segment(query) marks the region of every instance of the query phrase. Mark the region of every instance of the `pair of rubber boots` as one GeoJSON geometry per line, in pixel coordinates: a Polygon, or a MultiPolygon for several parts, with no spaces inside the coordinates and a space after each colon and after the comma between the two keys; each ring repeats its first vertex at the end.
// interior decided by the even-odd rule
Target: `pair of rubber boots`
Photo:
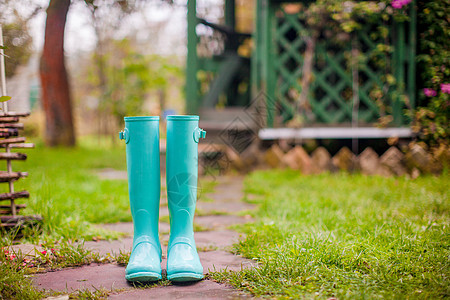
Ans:
{"type": "MultiPolygon", "coordinates": [[[[130,205],[134,226],[134,235],[132,252],[126,270],[126,276],[127,281],[146,282],[156,281],[162,279],[161,260],[162,254],[158,231],[160,195],[160,159],[159,136],[159,116],[146,116],[144,117],[125,117],[125,129],[120,134],[120,138],[126,141],[126,150],[130,205]]],[[[168,205],[170,217],[170,236],[168,248],[167,267],[167,278],[172,281],[186,282],[199,280],[203,278],[203,269],[198,256],[194,239],[193,224],[197,194],[198,160],[198,140],[205,137],[206,132],[198,127],[199,116],[172,115],[167,117],[167,125],[166,170],[168,205]]]]}

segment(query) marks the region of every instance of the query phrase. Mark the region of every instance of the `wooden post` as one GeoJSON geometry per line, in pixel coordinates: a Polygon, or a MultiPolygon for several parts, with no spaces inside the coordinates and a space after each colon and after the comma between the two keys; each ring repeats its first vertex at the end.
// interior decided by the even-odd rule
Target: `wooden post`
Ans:
{"type": "Polygon", "coordinates": [[[274,127],[275,111],[275,102],[276,76],[274,69],[273,62],[275,55],[272,37],[272,32],[274,29],[273,25],[275,16],[274,9],[271,4],[271,1],[267,0],[262,0],[261,6],[262,14],[262,28],[263,34],[262,38],[263,42],[262,56],[262,90],[266,93],[267,127],[274,127]]]}
{"type": "MultiPolygon", "coordinates": [[[[352,36],[352,88],[353,92],[352,103],[352,119],[351,124],[352,128],[357,128],[359,124],[359,107],[360,103],[359,94],[359,77],[358,56],[359,52],[357,47],[357,43],[355,33],[352,36]]],[[[357,155],[359,151],[359,140],[355,135],[352,139],[352,150],[355,155],[357,155]]]]}
{"type": "MultiPolygon", "coordinates": [[[[6,96],[6,80],[4,56],[4,52],[3,48],[0,48],[0,71],[2,90],[2,96],[6,96]]],[[[16,208],[15,204],[14,199],[10,199],[11,211],[13,216],[16,216],[16,208]]],[[[8,173],[12,173],[12,168],[11,159],[7,159],[7,169],[8,173]]],[[[9,183],[9,193],[13,194],[14,192],[14,185],[12,180],[11,180],[7,183],[9,183]]],[[[4,47],[2,28],[1,24],[0,27],[0,46],[4,47]]],[[[7,102],[2,102],[3,112],[7,114],[8,108],[7,102]]],[[[11,153],[9,144],[6,144],[5,148],[7,154],[11,153]]]]}
{"type": "Polygon", "coordinates": [[[394,72],[396,80],[396,90],[397,94],[393,98],[392,108],[393,118],[393,123],[397,126],[401,126],[403,122],[402,113],[402,104],[401,97],[405,90],[405,73],[404,69],[405,63],[405,22],[396,22],[395,27],[395,35],[396,33],[395,42],[395,51],[394,55],[395,59],[395,70],[394,72]]]}
{"type": "MultiPolygon", "coordinates": [[[[224,14],[225,20],[225,25],[232,29],[234,32],[235,30],[236,21],[235,14],[235,0],[225,0],[224,14]]],[[[227,102],[231,103],[236,100],[237,91],[236,90],[237,87],[232,84],[229,87],[226,92],[227,102]]],[[[233,51],[230,41],[226,42],[225,43],[225,52],[229,51],[233,51]]],[[[219,74],[216,74],[216,78],[218,78],[219,74]]]]}
{"type": "MultiPolygon", "coordinates": [[[[1,87],[1,91],[2,95],[0,96],[6,96],[7,92],[6,91],[6,77],[5,70],[4,53],[3,46],[4,46],[2,29],[2,25],[0,23],[0,69],[1,87]]],[[[8,107],[7,102],[2,102],[2,108],[5,113],[8,109],[8,107]]]]}
{"type": "MultiPolygon", "coordinates": [[[[251,95],[253,101],[261,91],[260,81],[261,77],[260,78],[261,72],[261,62],[260,64],[261,56],[261,29],[260,31],[261,25],[261,15],[258,13],[256,13],[254,20],[254,30],[252,34],[252,39],[254,43],[254,48],[252,52],[251,61],[251,74],[250,72],[251,80],[251,89],[251,95]]],[[[256,12],[260,12],[261,10],[261,0],[256,0],[256,12]]]]}
{"type": "Polygon", "coordinates": [[[235,29],[235,22],[236,24],[235,15],[235,0],[226,0],[225,3],[225,25],[229,26],[230,28],[235,29]]]}
{"type": "Polygon", "coordinates": [[[417,18],[417,5],[415,0],[413,0],[410,5],[410,16],[409,31],[408,66],[408,80],[407,84],[408,84],[407,88],[409,99],[410,107],[411,111],[414,111],[416,103],[416,60],[415,62],[416,56],[417,32],[416,30],[417,18]]]}
{"type": "Polygon", "coordinates": [[[186,70],[186,109],[187,113],[192,114],[198,113],[198,109],[200,104],[199,95],[199,85],[197,77],[198,60],[197,53],[197,40],[196,27],[198,22],[196,12],[196,0],[188,0],[187,9],[188,9],[187,16],[187,49],[188,47],[186,70]]]}
{"type": "MultiPolygon", "coordinates": [[[[235,0],[225,0],[224,14],[225,20],[225,25],[229,27],[230,27],[234,32],[236,23],[235,14],[235,0]]],[[[229,43],[225,43],[225,51],[229,50],[231,49],[229,47],[231,43],[227,42],[229,43]]]]}

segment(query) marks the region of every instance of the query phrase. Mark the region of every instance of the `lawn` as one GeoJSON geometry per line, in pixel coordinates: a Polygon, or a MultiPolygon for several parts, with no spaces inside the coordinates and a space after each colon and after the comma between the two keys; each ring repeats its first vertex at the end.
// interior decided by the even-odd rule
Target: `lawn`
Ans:
{"type": "MultiPolygon", "coordinates": [[[[210,275],[213,279],[230,284],[258,296],[297,298],[326,298],[334,296],[340,298],[449,298],[450,254],[448,181],[450,176],[446,173],[440,177],[421,177],[412,181],[406,177],[389,178],[342,174],[302,175],[298,171],[270,170],[251,173],[245,179],[245,201],[260,204],[253,213],[255,222],[236,228],[246,234],[246,238],[235,246],[235,251],[257,262],[257,268],[235,272],[214,272],[210,275]]],[[[30,190],[31,198],[19,202],[29,204],[22,214],[41,214],[45,219],[41,236],[30,232],[22,242],[45,243],[59,242],[61,250],[67,252],[64,257],[75,257],[81,250],[63,244],[71,240],[89,240],[93,238],[117,238],[117,234],[100,228],[95,224],[131,220],[126,180],[106,180],[98,178],[97,171],[105,168],[126,169],[124,144],[113,145],[100,143],[91,139],[84,139],[76,149],[49,149],[42,147],[26,151],[29,156],[27,162],[13,162],[13,170],[29,172],[29,178],[17,181],[16,190],[30,190]]],[[[23,291],[36,292],[26,287],[26,271],[20,267],[5,264],[7,258],[1,257],[0,262],[4,276],[0,281],[0,289],[9,288],[12,292],[23,291]],[[12,289],[14,282],[20,282],[21,286],[12,289]]],[[[76,265],[86,259],[93,262],[100,258],[85,255],[70,264],[76,265]]],[[[212,190],[214,183],[206,181],[200,185],[205,190],[212,190]]],[[[0,247],[11,242],[2,237],[0,247]]],[[[64,261],[54,261],[55,266],[64,266],[64,261]]]]}
{"type": "MultiPolygon", "coordinates": [[[[60,148],[52,149],[39,146],[35,149],[27,150],[28,158],[25,162],[13,162],[13,170],[26,171],[30,174],[27,178],[19,180],[15,185],[16,190],[24,189],[30,191],[30,199],[17,201],[28,205],[23,214],[39,214],[44,218],[43,235],[46,239],[61,239],[70,240],[91,239],[97,236],[109,238],[118,236],[95,226],[92,224],[125,221],[131,221],[131,215],[129,211],[128,193],[126,180],[104,180],[99,178],[97,174],[98,170],[106,168],[112,168],[120,170],[126,170],[125,147],[119,143],[114,147],[103,142],[99,144],[96,140],[84,139],[76,149],[60,148]]],[[[7,185],[3,185],[4,190],[7,185]]]]}
{"type": "MultiPolygon", "coordinates": [[[[29,172],[29,177],[16,182],[15,191],[26,190],[30,191],[30,199],[18,200],[17,203],[23,203],[29,205],[20,213],[27,215],[39,214],[43,217],[43,234],[39,236],[33,232],[29,232],[26,236],[26,241],[35,243],[59,240],[70,241],[118,238],[118,234],[101,228],[95,224],[132,221],[129,205],[127,180],[113,180],[103,179],[98,176],[100,170],[108,168],[125,171],[126,165],[125,144],[118,140],[116,144],[112,144],[110,140],[85,137],[79,140],[79,146],[75,148],[47,148],[39,143],[35,149],[21,150],[29,155],[25,162],[13,162],[13,170],[29,172]]],[[[215,182],[201,179],[199,186],[199,193],[204,201],[208,201],[206,194],[214,189],[215,182]]],[[[7,185],[3,183],[0,187],[6,193],[7,185]]],[[[166,191],[163,187],[161,193],[162,197],[166,191]]]]}
{"type": "Polygon", "coordinates": [[[213,273],[213,278],[260,296],[296,298],[329,297],[360,299],[385,298],[423,298],[430,299],[450,297],[450,245],[448,183],[450,178],[446,173],[440,177],[425,177],[412,180],[404,177],[398,178],[369,177],[360,175],[328,174],[313,176],[304,176],[294,171],[259,171],[248,176],[245,181],[246,200],[260,204],[255,214],[256,222],[239,228],[248,235],[245,239],[235,246],[235,251],[257,262],[257,268],[235,272],[225,272],[213,273]]]}
{"type": "MultiPolygon", "coordinates": [[[[29,156],[25,162],[13,162],[13,171],[28,171],[29,177],[16,182],[14,190],[29,190],[30,198],[16,201],[29,205],[20,213],[26,215],[39,214],[44,220],[41,233],[34,230],[24,230],[25,237],[19,242],[38,244],[47,250],[34,259],[25,261],[22,253],[10,253],[6,247],[19,241],[13,241],[13,234],[0,233],[0,299],[40,299],[51,294],[40,292],[31,286],[31,281],[27,278],[29,274],[47,269],[56,269],[87,264],[92,262],[101,263],[116,262],[126,266],[129,253],[102,256],[85,249],[82,242],[94,239],[113,239],[119,237],[118,233],[106,230],[97,225],[103,223],[132,221],[129,205],[127,180],[102,180],[98,175],[99,171],[106,168],[126,171],[125,145],[119,142],[114,145],[109,141],[92,138],[79,139],[79,146],[75,148],[46,148],[38,141],[36,149],[20,150],[29,156]]],[[[71,294],[71,298],[90,299],[102,298],[101,291],[90,293],[86,291],[78,291],[71,294]]],[[[201,179],[201,194],[211,192],[214,188],[215,182],[201,179]]],[[[2,192],[7,192],[7,184],[1,185],[2,192]]],[[[164,195],[166,189],[162,189],[160,194],[164,195]]]]}

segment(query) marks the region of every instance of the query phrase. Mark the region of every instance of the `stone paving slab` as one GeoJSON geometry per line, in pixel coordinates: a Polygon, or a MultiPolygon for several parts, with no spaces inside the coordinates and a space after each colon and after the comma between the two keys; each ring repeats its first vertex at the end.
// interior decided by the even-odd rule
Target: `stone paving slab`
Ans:
{"type": "Polygon", "coordinates": [[[105,169],[100,169],[96,172],[100,179],[109,180],[127,180],[127,171],[113,169],[111,168],[103,168],[105,169]]]}
{"type": "MultiPolygon", "coordinates": [[[[204,273],[206,274],[210,272],[224,270],[238,271],[255,266],[255,264],[252,260],[246,259],[241,256],[235,255],[225,251],[212,251],[208,252],[199,252],[200,259],[204,269],[204,273]]],[[[163,266],[165,266],[165,260],[163,260],[163,266]]]]}
{"type": "MultiPolygon", "coordinates": [[[[125,233],[129,236],[133,236],[134,229],[133,224],[132,222],[120,222],[116,223],[112,223],[97,225],[99,226],[106,229],[119,232],[125,233]]],[[[171,229],[168,223],[163,222],[159,222],[159,231],[160,233],[167,232],[171,229]]]]}
{"type": "Polygon", "coordinates": [[[242,203],[241,200],[243,198],[244,194],[242,190],[243,177],[237,176],[226,176],[217,179],[221,184],[216,185],[213,192],[207,194],[208,198],[212,198],[216,202],[235,202],[242,203]]]}
{"type": "MultiPolygon", "coordinates": [[[[109,299],[147,299],[152,298],[175,299],[196,299],[200,298],[213,299],[236,299],[245,298],[249,296],[228,286],[208,280],[204,280],[194,284],[184,285],[157,286],[152,288],[136,288],[125,280],[125,267],[115,264],[91,265],[35,275],[33,279],[35,285],[41,289],[71,292],[80,289],[87,289],[92,290],[103,288],[112,292],[109,299]]],[[[250,216],[241,217],[233,214],[234,213],[252,209],[256,206],[242,202],[242,177],[225,177],[219,179],[219,184],[215,187],[215,192],[207,195],[215,202],[198,202],[197,207],[204,212],[223,211],[227,215],[206,215],[196,216],[194,222],[199,225],[210,230],[195,232],[195,239],[205,274],[212,271],[227,270],[232,270],[236,271],[254,266],[254,262],[226,251],[231,249],[232,244],[236,243],[241,237],[239,233],[228,229],[229,225],[242,224],[252,220],[250,216]]],[[[130,221],[121,223],[99,225],[105,228],[116,231],[126,233],[126,237],[112,241],[91,241],[83,243],[86,248],[103,255],[109,253],[130,252],[132,247],[133,225],[130,221]]],[[[168,233],[170,229],[168,223],[160,222],[159,228],[163,254],[162,267],[164,272],[166,264],[166,254],[169,237],[168,233]]],[[[113,179],[123,179],[123,173],[115,173],[107,170],[104,178],[113,179]]],[[[167,206],[161,205],[160,216],[168,216],[167,206]]]]}
{"type": "Polygon", "coordinates": [[[205,280],[189,285],[174,285],[163,287],[158,287],[147,289],[135,289],[118,294],[111,294],[108,299],[127,299],[131,300],[148,299],[245,299],[250,297],[242,292],[235,290],[228,286],[208,280],[205,280]]]}
{"type": "MultiPolygon", "coordinates": [[[[197,216],[193,219],[195,223],[211,230],[222,229],[226,229],[233,225],[246,223],[252,220],[251,216],[241,216],[231,215],[225,214],[227,215],[211,215],[197,216]]],[[[98,226],[110,230],[125,233],[129,236],[133,236],[133,222],[120,222],[118,223],[113,223],[97,225],[98,226]]],[[[165,222],[159,222],[159,232],[161,233],[170,232],[170,225],[165,222]]]]}
{"type": "Polygon", "coordinates": [[[122,251],[123,252],[130,252],[133,242],[133,237],[123,238],[118,240],[104,241],[89,241],[84,243],[85,248],[92,251],[101,254],[99,255],[114,254],[118,254],[122,251]]]}
{"type": "MultiPolygon", "coordinates": [[[[239,241],[240,234],[231,230],[215,230],[213,231],[204,231],[195,233],[195,239],[197,248],[201,249],[224,249],[239,241]]],[[[118,254],[121,252],[130,252],[133,244],[133,238],[131,237],[123,238],[118,240],[104,241],[88,241],[84,243],[85,248],[95,252],[96,252],[102,255],[111,254],[118,254]]],[[[169,239],[169,235],[164,235],[160,237],[163,250],[163,256],[166,252],[166,250],[169,239]]]]}
{"type": "Polygon", "coordinates": [[[159,215],[160,217],[164,216],[168,216],[169,214],[168,207],[166,206],[160,206],[160,210],[159,215]]]}
{"type": "MultiPolygon", "coordinates": [[[[80,289],[86,289],[93,290],[103,288],[108,290],[129,288],[134,287],[125,280],[125,266],[120,266],[116,264],[92,264],[87,266],[83,266],[78,268],[69,268],[57,271],[38,274],[33,276],[34,285],[40,289],[70,292],[80,289]]],[[[228,270],[238,271],[244,268],[250,268],[255,264],[251,261],[225,251],[212,251],[208,252],[199,252],[200,259],[204,268],[205,275],[211,271],[228,270]]],[[[162,259],[162,265],[163,271],[166,267],[167,259],[162,259]]]]}
{"type": "Polygon", "coordinates": [[[79,289],[86,289],[93,290],[103,288],[108,290],[130,288],[130,286],[125,279],[125,268],[115,264],[104,264],[100,265],[93,264],[77,268],[70,268],[57,271],[33,275],[33,284],[38,288],[48,290],[72,292],[79,289]]]}
{"type": "MultiPolygon", "coordinates": [[[[212,231],[204,231],[195,233],[195,241],[198,248],[211,247],[217,247],[218,249],[222,249],[226,248],[239,241],[240,234],[235,231],[229,230],[216,230],[212,231]]],[[[166,236],[167,240],[168,242],[168,236],[166,236]]]]}
{"type": "Polygon", "coordinates": [[[113,223],[99,224],[100,227],[105,228],[109,230],[125,233],[126,233],[130,236],[132,236],[134,231],[133,224],[132,222],[116,222],[118,223],[113,223]]]}
{"type": "Polygon", "coordinates": [[[197,203],[197,208],[206,213],[216,212],[231,213],[231,214],[238,213],[245,210],[251,210],[255,208],[255,205],[246,203],[238,202],[205,202],[201,203],[197,203]]]}
{"type": "Polygon", "coordinates": [[[242,224],[246,223],[252,220],[250,216],[244,217],[233,215],[207,215],[205,216],[196,216],[193,221],[197,224],[207,228],[216,230],[219,229],[225,229],[233,225],[242,224]]]}

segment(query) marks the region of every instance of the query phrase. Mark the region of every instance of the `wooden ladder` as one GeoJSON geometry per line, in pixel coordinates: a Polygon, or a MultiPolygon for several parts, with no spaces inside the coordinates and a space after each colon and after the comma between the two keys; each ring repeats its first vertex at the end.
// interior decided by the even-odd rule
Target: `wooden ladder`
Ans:
{"type": "Polygon", "coordinates": [[[25,137],[19,137],[19,130],[23,129],[24,125],[18,122],[20,118],[29,116],[29,113],[4,112],[0,114],[0,149],[4,148],[6,152],[0,152],[0,160],[6,160],[6,171],[0,171],[0,183],[8,183],[9,193],[0,193],[0,228],[12,228],[21,227],[26,223],[30,221],[40,221],[43,219],[38,216],[27,216],[19,215],[20,210],[25,208],[27,204],[17,204],[15,199],[29,198],[30,194],[27,190],[19,191],[15,191],[14,183],[21,178],[28,176],[28,172],[12,172],[12,160],[27,160],[27,155],[23,153],[12,152],[11,150],[15,148],[33,148],[35,144],[29,143],[25,143],[25,137]],[[9,200],[9,204],[1,204],[1,203],[9,200]]]}

